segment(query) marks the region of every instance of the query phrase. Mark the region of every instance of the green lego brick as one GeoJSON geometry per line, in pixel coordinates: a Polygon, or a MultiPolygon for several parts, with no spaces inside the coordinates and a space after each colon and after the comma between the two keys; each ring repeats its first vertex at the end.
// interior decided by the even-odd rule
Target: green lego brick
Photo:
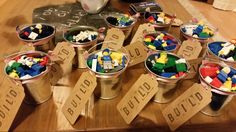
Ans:
{"type": "Polygon", "coordinates": [[[167,68],[175,66],[175,61],[178,59],[174,56],[168,56],[168,60],[164,68],[167,68]]]}
{"type": "Polygon", "coordinates": [[[11,67],[13,69],[15,69],[21,66],[23,64],[16,62],[14,62],[11,67]]]}
{"type": "Polygon", "coordinates": [[[185,63],[179,63],[181,64],[176,64],[177,73],[178,72],[186,72],[187,71],[187,67],[185,63]]]}
{"type": "Polygon", "coordinates": [[[7,66],[6,71],[7,75],[8,74],[11,72],[12,72],[13,69],[9,66],[7,66]]]}

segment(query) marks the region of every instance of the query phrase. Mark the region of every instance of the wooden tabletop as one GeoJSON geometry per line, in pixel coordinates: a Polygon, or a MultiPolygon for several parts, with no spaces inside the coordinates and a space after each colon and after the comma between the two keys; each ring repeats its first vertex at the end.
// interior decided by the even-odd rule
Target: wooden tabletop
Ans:
{"type": "MultiPolygon", "coordinates": [[[[63,114],[61,109],[66,99],[69,95],[75,84],[84,70],[75,70],[70,74],[61,79],[56,86],[53,86],[53,97],[47,102],[37,106],[31,106],[23,103],[11,128],[11,130],[20,131],[45,131],[68,130],[76,130],[80,131],[89,130],[115,130],[119,131],[132,130],[149,130],[156,131],[160,130],[165,131],[169,131],[167,124],[161,112],[168,104],[160,104],[151,102],[146,106],[135,120],[129,125],[126,124],[116,109],[117,104],[136,80],[137,80],[139,76],[145,72],[143,62],[126,70],[123,82],[122,91],[117,98],[109,100],[94,99],[94,109],[86,108],[85,116],[80,116],[76,123],[72,127],[63,114]]],[[[15,30],[15,26],[32,22],[32,13],[35,8],[53,4],[56,5],[76,2],[73,0],[45,0],[41,1],[37,0],[12,0],[10,1],[5,1],[0,8],[0,27],[1,25],[0,36],[1,43],[0,47],[1,59],[8,54],[18,51],[23,45],[16,36],[15,30]]],[[[228,106],[229,110],[219,117],[209,117],[199,112],[182,126],[177,130],[184,131],[200,131],[204,130],[231,131],[235,130],[236,116],[235,112],[236,108],[236,99],[234,98],[228,106]]],[[[177,1],[169,0],[156,0],[163,8],[165,12],[178,15],[176,16],[185,22],[187,22],[192,18],[182,6],[177,1]]],[[[111,0],[111,5],[118,9],[122,9],[123,11],[128,12],[128,7],[129,3],[126,3],[119,0],[111,0]]],[[[178,89],[177,94],[178,96],[187,89],[194,83],[198,81],[197,79],[184,81],[178,89]]],[[[172,28],[170,32],[179,38],[179,28],[172,28]]],[[[2,80],[6,79],[6,78],[1,71],[0,78],[2,80]]],[[[0,92],[5,86],[0,82],[0,92]]],[[[0,64],[3,71],[4,64],[2,60],[0,64]]],[[[135,28],[137,28],[137,24],[135,28]]]]}

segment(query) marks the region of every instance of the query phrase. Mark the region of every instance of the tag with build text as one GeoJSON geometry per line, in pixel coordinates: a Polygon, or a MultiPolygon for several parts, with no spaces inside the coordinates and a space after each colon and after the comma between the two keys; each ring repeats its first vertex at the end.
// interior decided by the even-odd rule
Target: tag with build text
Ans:
{"type": "Polygon", "coordinates": [[[102,48],[110,48],[116,50],[120,49],[123,45],[125,38],[125,36],[122,30],[115,28],[110,28],[112,29],[108,29],[106,37],[105,36],[104,42],[102,46],[102,48]]]}
{"type": "Polygon", "coordinates": [[[127,124],[130,124],[135,117],[139,114],[144,107],[158,91],[158,82],[148,74],[142,74],[132,87],[130,89],[127,93],[118,104],[117,107],[118,110],[121,115],[127,124]]]}
{"type": "Polygon", "coordinates": [[[53,85],[61,78],[64,73],[70,73],[66,70],[68,70],[68,67],[72,67],[72,61],[75,55],[75,52],[73,47],[69,43],[65,42],[61,42],[60,44],[59,42],[53,51],[53,55],[51,57],[54,62],[54,63],[51,67],[52,70],[50,72],[51,80],[51,84],[53,85]]]}
{"type": "Polygon", "coordinates": [[[183,42],[179,50],[178,51],[177,55],[181,55],[182,56],[186,59],[189,60],[193,59],[197,59],[202,50],[202,46],[201,46],[200,42],[197,41],[187,40],[183,42]]]}
{"type": "Polygon", "coordinates": [[[162,113],[170,128],[173,132],[175,130],[191,118],[203,108],[210,103],[212,94],[211,95],[211,91],[204,88],[203,88],[201,84],[198,84],[196,83],[186,91],[175,100],[168,106],[162,111],[162,113]]]}
{"type": "Polygon", "coordinates": [[[90,75],[92,74],[88,72],[84,72],[79,79],[76,84],[73,90],[72,90],[71,94],[67,99],[62,109],[62,111],[65,116],[71,124],[74,124],[79,116],[82,110],[85,106],[85,105],[91,96],[97,84],[95,75],[90,75]]]}
{"type": "Polygon", "coordinates": [[[133,44],[131,44],[127,46],[125,46],[125,48],[129,54],[130,59],[130,63],[129,66],[132,66],[142,62],[146,59],[147,55],[147,50],[145,46],[144,46],[142,42],[136,41],[138,42],[136,42],[133,44]]]}
{"type": "Polygon", "coordinates": [[[0,99],[0,131],[8,131],[19,109],[21,105],[25,95],[24,92],[22,85],[17,85],[8,79],[5,79],[1,86],[2,90],[1,91],[2,93],[0,99]]]}
{"type": "Polygon", "coordinates": [[[144,32],[154,32],[155,30],[154,26],[150,25],[152,24],[146,23],[145,24],[141,24],[138,28],[133,38],[132,39],[131,44],[133,44],[138,41],[141,42],[143,42],[143,38],[144,32]]]}

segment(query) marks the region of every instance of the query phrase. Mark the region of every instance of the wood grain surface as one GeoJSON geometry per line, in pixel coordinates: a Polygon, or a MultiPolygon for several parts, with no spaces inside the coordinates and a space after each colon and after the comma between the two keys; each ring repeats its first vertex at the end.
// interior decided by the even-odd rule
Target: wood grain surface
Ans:
{"type": "MultiPolygon", "coordinates": [[[[103,100],[95,98],[94,102],[94,107],[93,109],[86,107],[86,114],[78,119],[75,125],[71,126],[63,114],[62,114],[61,109],[65,101],[81,74],[85,70],[74,70],[71,74],[64,77],[59,81],[57,85],[53,87],[53,97],[45,103],[37,106],[31,106],[23,103],[10,130],[17,131],[69,131],[73,130],[80,131],[110,130],[119,131],[170,131],[160,111],[168,104],[160,104],[151,102],[146,106],[135,120],[129,125],[126,124],[116,109],[117,104],[132,85],[138,78],[142,74],[146,72],[143,63],[142,63],[135,66],[128,68],[124,74],[122,90],[117,98],[110,100],[103,100]]],[[[32,22],[32,13],[34,9],[40,7],[52,4],[56,5],[76,2],[73,0],[11,0],[3,3],[0,9],[1,18],[0,19],[0,38],[1,42],[0,46],[1,60],[0,66],[2,71],[3,71],[4,64],[3,60],[4,56],[17,51],[24,45],[17,37],[15,31],[15,26],[32,22]]],[[[211,117],[204,115],[200,112],[178,129],[180,131],[206,131],[210,130],[223,131],[232,131],[236,129],[236,116],[235,112],[236,108],[236,99],[234,98],[228,106],[228,111],[218,117],[211,117]]],[[[192,18],[182,6],[176,0],[156,0],[163,8],[165,12],[178,15],[176,16],[185,22],[187,22],[192,18]]],[[[128,7],[129,3],[126,3],[119,0],[111,0],[110,4],[118,9],[122,9],[123,11],[128,12],[128,7]]],[[[193,83],[197,82],[197,79],[193,80],[186,80],[178,87],[177,96],[190,87],[193,83]]],[[[172,28],[170,33],[174,34],[175,36],[179,37],[179,28],[172,28]]],[[[3,72],[1,72],[0,76],[0,80],[6,79],[3,72]]],[[[0,81],[0,90],[4,89],[4,85],[0,81]]],[[[129,44],[127,40],[125,44],[129,44]]],[[[138,25],[134,28],[136,29],[138,25]]]]}

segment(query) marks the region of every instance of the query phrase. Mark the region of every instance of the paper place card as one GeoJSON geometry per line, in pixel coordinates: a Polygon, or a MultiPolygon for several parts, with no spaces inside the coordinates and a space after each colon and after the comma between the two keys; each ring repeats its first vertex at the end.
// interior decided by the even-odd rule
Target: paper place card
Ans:
{"type": "Polygon", "coordinates": [[[183,124],[190,119],[203,108],[211,102],[211,95],[212,97],[211,91],[206,89],[200,84],[195,83],[195,84],[186,91],[175,100],[162,111],[162,113],[170,128],[173,132],[175,130],[183,124]]]}
{"type": "Polygon", "coordinates": [[[79,116],[82,110],[85,106],[85,105],[91,96],[97,84],[95,75],[93,75],[88,71],[83,73],[82,73],[81,77],[80,77],[72,91],[70,96],[67,99],[65,103],[62,108],[62,111],[65,116],[71,124],[74,124],[79,116]]]}
{"type": "Polygon", "coordinates": [[[186,60],[197,59],[202,50],[202,46],[201,46],[200,42],[197,41],[187,40],[183,42],[179,49],[177,53],[177,55],[179,55],[183,56],[186,60]]]}
{"type": "Polygon", "coordinates": [[[130,124],[135,117],[139,114],[144,107],[158,91],[158,83],[155,78],[152,78],[151,75],[147,74],[142,74],[139,78],[130,89],[127,93],[118,104],[117,107],[117,109],[127,124],[130,124]]]}
{"type": "Polygon", "coordinates": [[[122,30],[115,28],[110,28],[112,29],[108,29],[106,37],[105,36],[104,42],[102,46],[102,48],[110,48],[116,50],[120,49],[123,45],[125,38],[125,36],[122,30]]]}
{"type": "MultiPolygon", "coordinates": [[[[0,131],[8,131],[20,107],[25,96],[24,91],[22,85],[17,85],[12,81],[6,78],[2,84],[4,84],[5,90],[0,92],[2,92],[0,99],[0,131]]],[[[4,85],[0,86],[3,87],[3,86],[4,85]]]]}
{"type": "Polygon", "coordinates": [[[144,32],[155,32],[155,30],[154,26],[151,25],[153,24],[147,23],[143,24],[139,25],[139,26],[134,36],[131,41],[131,44],[133,44],[138,41],[141,42],[143,42],[143,38],[144,32]]]}
{"type": "Polygon", "coordinates": [[[146,59],[147,55],[147,49],[143,44],[142,42],[136,41],[138,42],[134,42],[134,43],[127,46],[125,46],[125,50],[126,49],[128,53],[130,58],[130,62],[129,66],[132,66],[142,62],[146,59]]]}

